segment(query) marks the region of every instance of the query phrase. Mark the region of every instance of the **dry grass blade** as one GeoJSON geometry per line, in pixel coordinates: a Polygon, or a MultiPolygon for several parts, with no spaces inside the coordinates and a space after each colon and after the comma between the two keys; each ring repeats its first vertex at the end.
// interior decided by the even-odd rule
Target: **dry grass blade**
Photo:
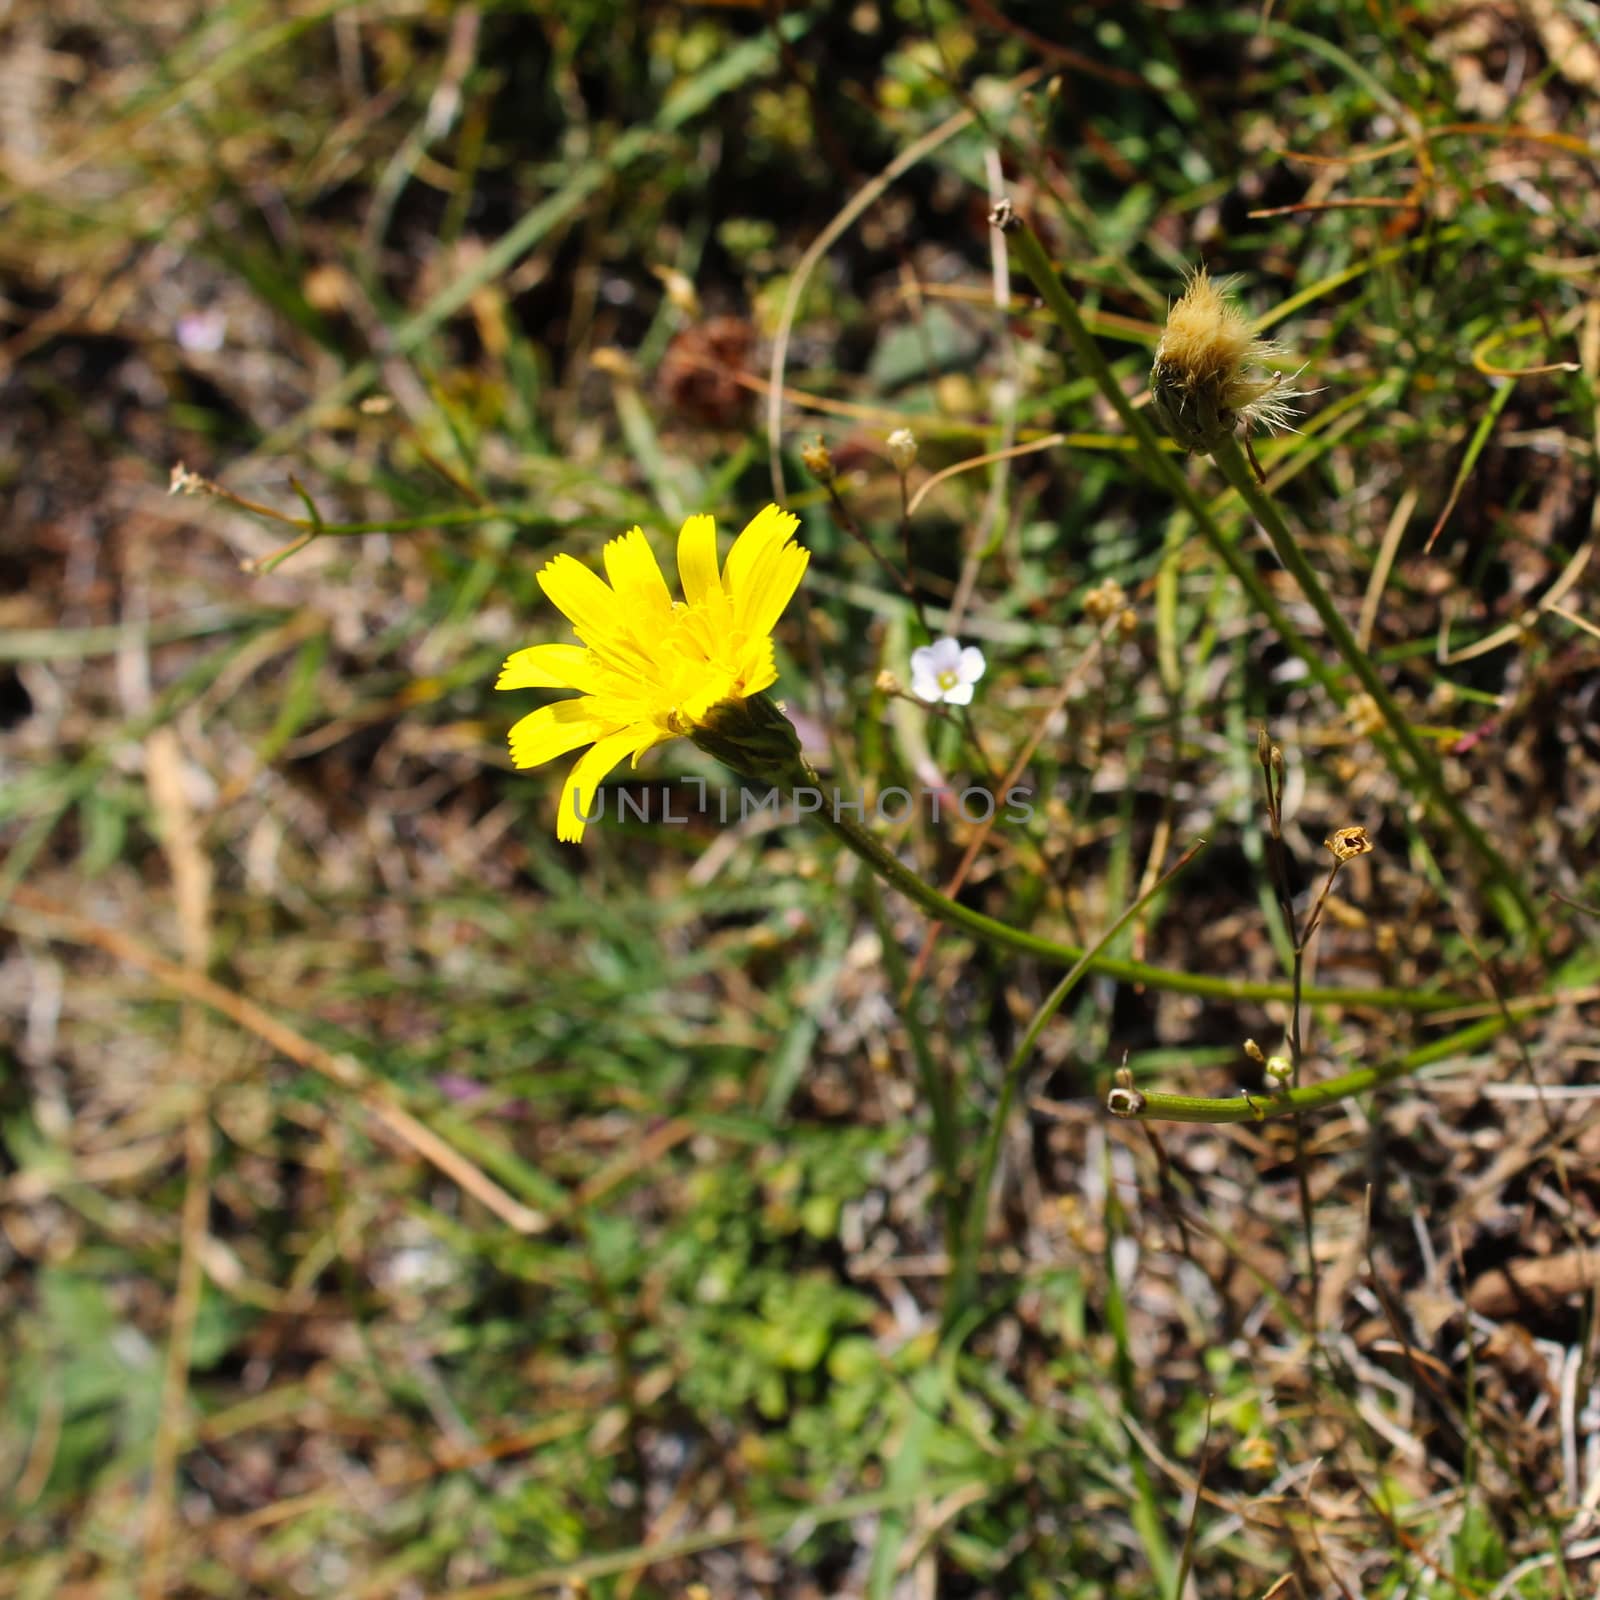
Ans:
{"type": "MultiPolygon", "coordinates": [[[[539,1212],[519,1202],[396,1101],[390,1089],[374,1081],[354,1059],[332,1053],[303,1036],[243,996],[237,995],[202,975],[171,962],[128,935],[82,917],[26,886],[14,890],[11,905],[45,919],[41,932],[91,946],[148,974],[178,995],[204,1005],[258,1037],[288,1059],[323,1076],[355,1095],[374,1121],[457,1184],[518,1234],[536,1234],[547,1228],[547,1219],[539,1212]]],[[[16,921],[15,910],[6,910],[6,919],[16,921]]]]}

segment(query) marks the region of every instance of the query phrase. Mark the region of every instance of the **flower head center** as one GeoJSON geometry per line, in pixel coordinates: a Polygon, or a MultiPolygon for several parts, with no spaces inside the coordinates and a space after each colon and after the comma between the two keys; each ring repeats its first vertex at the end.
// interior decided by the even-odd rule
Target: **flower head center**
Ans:
{"type": "Polygon", "coordinates": [[[941,690],[948,691],[958,687],[960,683],[959,673],[954,669],[945,669],[937,674],[936,682],[941,690]]]}

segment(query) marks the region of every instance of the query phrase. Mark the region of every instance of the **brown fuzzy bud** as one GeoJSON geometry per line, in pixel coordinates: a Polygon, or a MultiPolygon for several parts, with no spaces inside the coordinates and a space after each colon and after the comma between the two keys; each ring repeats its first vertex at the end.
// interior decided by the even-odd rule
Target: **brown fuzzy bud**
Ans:
{"type": "Polygon", "coordinates": [[[1247,320],[1226,296],[1227,282],[1212,282],[1203,266],[1192,274],[1184,293],[1172,308],[1155,356],[1150,385],[1154,412],[1167,434],[1188,451],[1213,452],[1235,433],[1258,423],[1270,429],[1287,426],[1296,408],[1288,403],[1303,392],[1283,388],[1282,375],[1261,372],[1261,363],[1279,353],[1276,344],[1255,337],[1247,320]]]}
{"type": "Polygon", "coordinates": [[[750,407],[751,395],[746,376],[755,347],[756,335],[753,325],[743,318],[723,316],[692,324],[675,335],[665,351],[656,378],[662,407],[675,417],[708,427],[738,426],[750,407]]]}

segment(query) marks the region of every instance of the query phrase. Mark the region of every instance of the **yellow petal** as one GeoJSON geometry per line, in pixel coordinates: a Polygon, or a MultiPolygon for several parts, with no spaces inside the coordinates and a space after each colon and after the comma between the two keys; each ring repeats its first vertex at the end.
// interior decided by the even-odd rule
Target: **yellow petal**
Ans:
{"type": "Polygon", "coordinates": [[[745,649],[739,662],[738,679],[738,692],[745,697],[761,692],[775,682],[777,677],[773,644],[770,637],[762,636],[751,641],[745,649]]]}
{"type": "Polygon", "coordinates": [[[733,593],[734,624],[753,637],[770,634],[796,590],[809,562],[809,551],[793,542],[769,546],[760,553],[740,588],[733,593]]]}
{"type": "Polygon", "coordinates": [[[526,648],[513,653],[505,662],[495,686],[499,689],[545,688],[587,688],[593,682],[594,670],[588,651],[580,645],[546,644],[526,648]]]}
{"type": "Polygon", "coordinates": [[[606,736],[615,729],[616,724],[596,717],[591,702],[585,697],[543,707],[520,719],[509,731],[509,743],[514,767],[523,768],[535,766],[606,736]]]}
{"type": "Polygon", "coordinates": [[[687,518],[680,531],[678,549],[678,568],[685,599],[691,607],[722,593],[718,567],[715,519],[709,515],[700,514],[687,518]]]}
{"type": "Polygon", "coordinates": [[[681,697],[675,709],[681,718],[690,723],[701,723],[713,706],[729,698],[731,690],[726,678],[718,679],[714,678],[698,683],[681,697]]]}
{"type": "Polygon", "coordinates": [[[778,549],[793,535],[799,524],[799,518],[773,504],[769,504],[748,523],[735,541],[726,562],[724,573],[725,586],[738,610],[741,593],[747,586],[753,568],[771,551],[778,549]]]}
{"type": "Polygon", "coordinates": [[[537,575],[537,580],[548,598],[567,616],[582,637],[590,644],[616,635],[622,626],[617,597],[596,574],[568,554],[558,554],[537,575]]]}
{"type": "Polygon", "coordinates": [[[622,760],[641,751],[659,740],[660,733],[652,725],[634,725],[608,735],[600,740],[580,758],[569,773],[560,798],[557,821],[557,838],[565,842],[580,843],[585,829],[585,817],[595,815],[594,798],[601,780],[622,760]]]}
{"type": "Polygon", "coordinates": [[[643,641],[654,641],[669,623],[672,615],[671,597],[657,560],[641,529],[636,527],[604,546],[604,558],[607,576],[619,603],[620,610],[636,637],[643,641]]]}

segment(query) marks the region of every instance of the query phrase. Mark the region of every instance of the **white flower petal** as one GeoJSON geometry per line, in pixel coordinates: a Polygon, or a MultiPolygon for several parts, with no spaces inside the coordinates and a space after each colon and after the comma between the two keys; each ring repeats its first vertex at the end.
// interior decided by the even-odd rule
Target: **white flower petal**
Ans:
{"type": "Polygon", "coordinates": [[[974,696],[974,688],[972,682],[962,682],[944,692],[943,699],[946,704],[961,706],[969,705],[972,701],[974,696]]]}
{"type": "Polygon", "coordinates": [[[986,669],[986,662],[982,650],[975,646],[967,646],[961,650],[958,669],[962,682],[972,685],[982,678],[986,669]]]}
{"type": "Polygon", "coordinates": [[[921,646],[911,652],[910,663],[914,678],[918,675],[936,675],[939,669],[939,665],[935,658],[933,646],[921,646]]]}
{"type": "Polygon", "coordinates": [[[911,690],[916,697],[930,703],[937,703],[941,700],[943,693],[936,674],[917,665],[914,669],[911,690]]]}
{"type": "Polygon", "coordinates": [[[961,659],[961,647],[958,640],[947,636],[939,639],[928,648],[930,664],[935,672],[959,671],[961,659]]]}

